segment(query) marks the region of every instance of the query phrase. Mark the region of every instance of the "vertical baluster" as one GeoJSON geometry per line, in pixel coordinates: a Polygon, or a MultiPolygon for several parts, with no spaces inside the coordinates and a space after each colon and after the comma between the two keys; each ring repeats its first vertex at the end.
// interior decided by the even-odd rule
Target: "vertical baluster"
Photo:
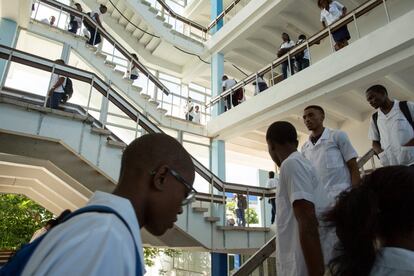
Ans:
{"type": "Polygon", "coordinates": [[[383,3],[387,19],[387,21],[389,24],[391,20],[390,17],[388,9],[386,2],[386,0],[383,0],[383,3]]]}

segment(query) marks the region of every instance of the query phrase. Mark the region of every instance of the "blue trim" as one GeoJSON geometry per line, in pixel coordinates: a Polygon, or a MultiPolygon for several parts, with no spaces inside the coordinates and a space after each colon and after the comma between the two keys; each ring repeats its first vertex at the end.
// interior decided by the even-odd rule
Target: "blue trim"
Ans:
{"type": "Polygon", "coordinates": [[[228,261],[227,254],[221,253],[211,253],[211,275],[214,276],[227,276],[228,274],[228,261]]]}

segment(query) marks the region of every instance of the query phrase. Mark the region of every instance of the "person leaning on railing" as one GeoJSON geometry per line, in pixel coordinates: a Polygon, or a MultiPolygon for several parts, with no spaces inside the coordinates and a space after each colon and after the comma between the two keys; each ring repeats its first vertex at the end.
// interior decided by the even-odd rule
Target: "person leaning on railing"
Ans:
{"type": "MultiPolygon", "coordinates": [[[[90,40],[86,43],[93,46],[98,44],[101,43],[102,39],[101,40],[101,35],[95,26],[91,25],[87,20],[84,20],[84,25],[87,30],[88,30],[90,35],[89,39],[90,40]]],[[[103,15],[107,12],[107,8],[106,6],[101,4],[98,10],[97,11],[93,11],[89,13],[88,14],[92,20],[96,22],[97,25],[103,29],[104,29],[101,22],[100,16],[103,15]]]]}

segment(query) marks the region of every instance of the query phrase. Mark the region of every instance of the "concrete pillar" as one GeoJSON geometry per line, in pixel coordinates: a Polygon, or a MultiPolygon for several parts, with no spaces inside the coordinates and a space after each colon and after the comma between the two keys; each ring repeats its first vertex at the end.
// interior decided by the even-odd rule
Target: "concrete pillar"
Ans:
{"type": "MultiPolygon", "coordinates": [[[[0,18],[0,44],[3,45],[14,48],[16,43],[17,37],[17,24],[15,21],[3,18],[0,18]]],[[[8,63],[7,65],[7,60],[2,59],[1,61],[0,59],[0,84],[4,84],[5,80],[6,74],[8,63]]]]}
{"type": "MultiPolygon", "coordinates": [[[[225,167],[225,145],[224,141],[218,140],[213,140],[211,146],[211,154],[210,163],[212,172],[214,173],[224,181],[226,172],[225,167]]],[[[213,97],[218,95],[222,92],[221,90],[222,84],[221,79],[224,73],[224,56],[220,53],[216,53],[212,55],[211,64],[212,87],[211,88],[213,97]]],[[[211,276],[224,276],[228,275],[228,261],[227,254],[219,253],[211,253],[211,276]]],[[[211,19],[214,20],[223,10],[223,0],[211,0],[211,19]]],[[[212,109],[212,117],[217,116],[224,112],[224,103],[216,104],[212,109]]],[[[214,33],[222,27],[223,21],[221,20],[210,32],[214,33]]]]}
{"type": "Polygon", "coordinates": [[[65,64],[68,64],[70,55],[71,47],[69,44],[65,43],[64,42],[63,47],[61,55],[61,59],[64,60],[65,64]]]}

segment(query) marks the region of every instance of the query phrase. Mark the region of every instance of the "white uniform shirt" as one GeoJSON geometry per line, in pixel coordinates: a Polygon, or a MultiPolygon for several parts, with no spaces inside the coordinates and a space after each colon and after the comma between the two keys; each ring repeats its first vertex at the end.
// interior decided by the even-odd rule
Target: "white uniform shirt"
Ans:
{"type": "Polygon", "coordinates": [[[222,91],[226,91],[230,89],[235,85],[236,85],[237,82],[233,79],[226,79],[228,80],[224,80],[222,84],[222,87],[225,89],[222,91]]]}
{"type": "Polygon", "coordinates": [[[101,14],[102,15],[104,15],[100,12],[99,7],[97,11],[92,11],[90,14],[91,17],[96,23],[97,21],[95,17],[96,14],[100,19],[101,14]]]}
{"type": "Polygon", "coordinates": [[[380,254],[377,254],[377,258],[373,267],[370,273],[371,276],[390,276],[388,275],[397,276],[410,276],[414,275],[414,253],[413,251],[401,248],[389,247],[385,247],[381,249],[380,254]]]}
{"type": "MultiPolygon", "coordinates": [[[[276,194],[277,192],[277,190],[279,186],[279,178],[275,176],[275,178],[272,178],[268,179],[267,184],[266,182],[266,187],[270,189],[274,189],[276,194]]],[[[270,197],[270,199],[275,198],[274,196],[272,197],[270,197]]]]}
{"type": "Polygon", "coordinates": [[[329,4],[329,11],[328,11],[325,9],[321,10],[320,19],[321,23],[324,20],[327,25],[330,25],[336,21],[342,16],[344,5],[343,5],[337,1],[334,1],[329,4]]]}
{"type": "Polygon", "coordinates": [[[346,163],[350,160],[359,156],[353,147],[346,133],[342,131],[325,128],[321,136],[314,146],[309,138],[302,147],[301,151],[306,159],[310,160],[317,172],[318,176],[330,199],[331,204],[335,204],[335,197],[341,192],[351,186],[351,176],[346,163]]]}
{"type": "MultiPolygon", "coordinates": [[[[305,48],[304,52],[303,50],[304,56],[303,54],[303,59],[308,59],[309,61],[309,49],[307,48],[305,48]]],[[[298,45],[305,42],[305,40],[303,39],[301,39],[297,41],[296,45],[298,45]]]]}
{"type": "Polygon", "coordinates": [[[200,123],[200,112],[196,112],[194,111],[192,115],[193,115],[193,122],[198,123],[200,123]]]}
{"type": "Polygon", "coordinates": [[[33,253],[22,274],[23,275],[94,275],[98,276],[127,275],[136,275],[136,256],[134,242],[137,246],[141,261],[143,275],[145,271],[139,225],[133,208],[129,200],[110,194],[97,191],[86,205],[103,205],[112,208],[122,216],[133,232],[133,236],[121,220],[115,214],[99,213],[87,213],[78,215],[51,230],[33,253]]]}
{"type": "Polygon", "coordinates": [[[261,92],[259,88],[259,83],[264,83],[266,84],[265,80],[261,77],[259,75],[255,81],[256,82],[255,87],[255,91],[254,95],[256,95],[260,93],[261,92]]]}
{"type": "MultiPolygon", "coordinates": [[[[293,152],[282,164],[280,170],[280,182],[276,197],[276,251],[277,275],[289,276],[304,275],[308,275],[307,269],[300,242],[298,224],[293,212],[293,203],[297,200],[305,200],[314,203],[317,218],[321,213],[325,211],[328,203],[327,200],[322,200],[324,192],[319,183],[315,170],[309,161],[302,156],[299,152],[293,152]]],[[[325,246],[326,238],[321,232],[321,242],[326,264],[330,259],[332,249],[325,246]]]]}
{"type": "MultiPolygon", "coordinates": [[[[379,135],[371,116],[371,120],[368,137],[373,141],[379,141],[380,139],[381,146],[384,151],[379,155],[382,166],[401,165],[410,165],[414,164],[414,147],[408,147],[402,146],[414,138],[414,133],[413,129],[399,108],[399,101],[394,100],[394,104],[391,110],[388,114],[385,114],[378,108],[378,118],[377,122],[380,135],[379,135]]],[[[414,118],[414,102],[407,102],[408,108],[413,118],[414,118]]]]}
{"type": "Polygon", "coordinates": [[[294,41],[291,40],[287,42],[283,42],[280,47],[280,49],[291,48],[295,46],[295,45],[294,41]]]}
{"type": "MultiPolygon", "coordinates": [[[[52,74],[51,79],[51,87],[53,87],[58,81],[60,77],[64,77],[62,76],[61,76],[57,74],[52,74]]],[[[55,93],[64,93],[64,89],[63,88],[66,84],[66,77],[63,78],[65,78],[65,79],[62,85],[61,85],[54,90],[55,93]]]]}

